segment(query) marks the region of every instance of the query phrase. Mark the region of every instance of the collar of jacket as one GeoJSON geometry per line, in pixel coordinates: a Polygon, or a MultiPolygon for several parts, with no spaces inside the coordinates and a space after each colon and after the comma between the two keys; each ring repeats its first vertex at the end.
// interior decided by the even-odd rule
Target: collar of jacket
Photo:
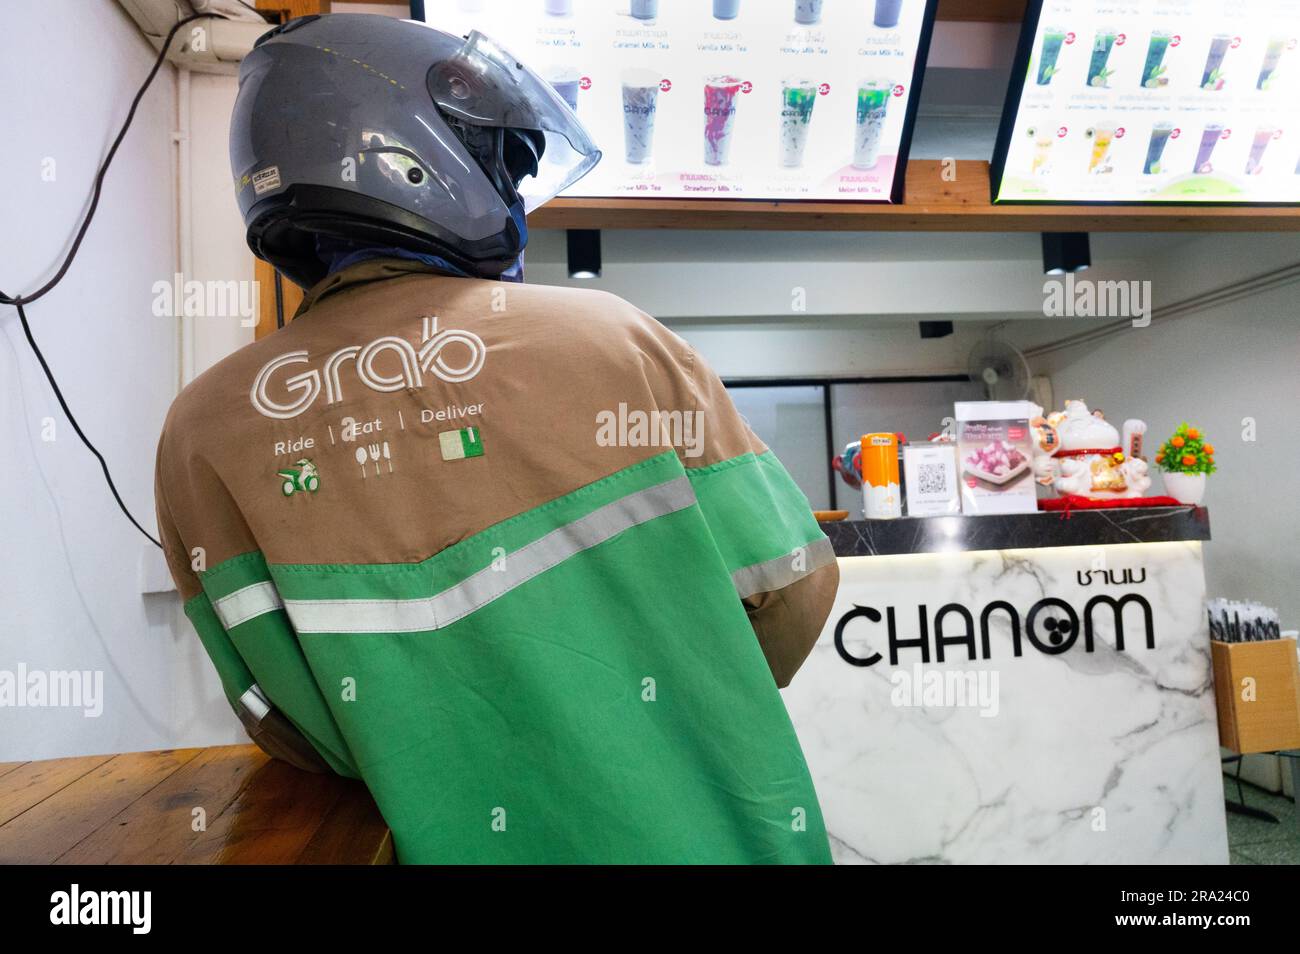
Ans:
{"type": "Polygon", "coordinates": [[[329,275],[304,293],[304,298],[294,314],[294,319],[301,317],[313,306],[326,297],[349,288],[404,275],[421,273],[443,275],[453,274],[423,262],[393,258],[383,258],[363,261],[329,275]]]}

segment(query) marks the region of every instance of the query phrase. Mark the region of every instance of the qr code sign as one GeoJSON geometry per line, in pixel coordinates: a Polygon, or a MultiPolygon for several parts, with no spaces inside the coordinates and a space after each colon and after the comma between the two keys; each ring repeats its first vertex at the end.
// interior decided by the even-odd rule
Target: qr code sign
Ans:
{"type": "Polygon", "coordinates": [[[928,495],[932,494],[939,495],[948,493],[947,469],[943,463],[920,463],[918,469],[918,483],[920,493],[928,495]]]}

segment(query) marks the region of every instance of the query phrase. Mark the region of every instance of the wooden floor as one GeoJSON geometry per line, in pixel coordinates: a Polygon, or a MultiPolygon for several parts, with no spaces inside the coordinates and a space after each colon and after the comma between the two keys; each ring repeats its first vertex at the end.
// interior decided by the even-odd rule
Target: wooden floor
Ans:
{"type": "Polygon", "coordinates": [[[394,860],[391,836],[366,788],[358,781],[303,772],[266,756],[254,744],[86,757],[22,763],[0,763],[0,863],[121,864],[389,864],[394,860]]]}

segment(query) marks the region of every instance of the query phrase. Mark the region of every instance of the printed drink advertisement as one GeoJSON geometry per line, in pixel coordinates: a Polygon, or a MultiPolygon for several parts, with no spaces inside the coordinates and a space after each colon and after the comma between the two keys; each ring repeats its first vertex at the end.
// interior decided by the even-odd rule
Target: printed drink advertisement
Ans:
{"type": "Polygon", "coordinates": [[[458,35],[476,29],[494,38],[544,76],[580,116],[605,156],[596,169],[564,194],[569,196],[899,201],[919,75],[916,63],[928,42],[934,0],[426,0],[427,23],[458,35]]]}
{"type": "Polygon", "coordinates": [[[1107,3],[1047,0],[1031,4],[994,159],[993,200],[1020,202],[1262,203],[1300,203],[1300,0],[1135,0],[1107,3]]]}

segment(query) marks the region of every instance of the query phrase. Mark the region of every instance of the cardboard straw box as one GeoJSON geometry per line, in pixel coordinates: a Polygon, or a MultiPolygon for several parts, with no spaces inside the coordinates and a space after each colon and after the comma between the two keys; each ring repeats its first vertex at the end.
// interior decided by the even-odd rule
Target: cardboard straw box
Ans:
{"type": "Polygon", "coordinates": [[[1300,667],[1297,663],[1297,645],[1295,640],[1283,638],[1258,642],[1228,643],[1211,641],[1212,659],[1220,741],[1221,745],[1242,754],[1300,748],[1300,667]]]}

